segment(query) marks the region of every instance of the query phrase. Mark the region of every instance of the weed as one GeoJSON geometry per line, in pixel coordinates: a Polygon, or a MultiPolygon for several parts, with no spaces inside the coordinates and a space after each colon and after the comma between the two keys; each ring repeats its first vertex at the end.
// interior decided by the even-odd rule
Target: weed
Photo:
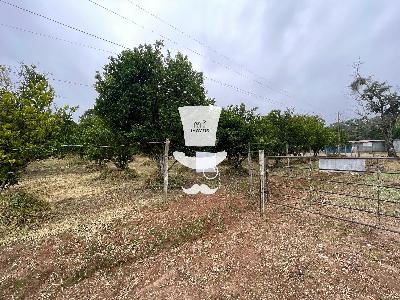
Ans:
{"type": "MultiPolygon", "coordinates": [[[[179,189],[183,186],[185,186],[186,178],[184,175],[178,174],[177,175],[169,176],[168,188],[171,189],[179,189]]],[[[157,176],[150,176],[152,177],[148,177],[145,181],[144,186],[147,189],[154,190],[158,190],[163,188],[163,182],[161,178],[157,176]]]]}
{"type": "Polygon", "coordinates": [[[134,169],[123,169],[125,170],[103,168],[97,180],[110,180],[114,181],[125,180],[130,180],[137,179],[139,176],[138,172],[134,169]]]}
{"type": "Polygon", "coordinates": [[[15,279],[14,283],[14,287],[16,290],[20,290],[20,289],[24,288],[27,282],[27,280],[25,279],[15,279]]]}
{"type": "Polygon", "coordinates": [[[7,226],[12,226],[23,227],[38,224],[42,222],[47,219],[50,215],[51,208],[49,203],[30,194],[24,191],[15,191],[13,192],[8,192],[0,196],[0,224],[7,226]]]}

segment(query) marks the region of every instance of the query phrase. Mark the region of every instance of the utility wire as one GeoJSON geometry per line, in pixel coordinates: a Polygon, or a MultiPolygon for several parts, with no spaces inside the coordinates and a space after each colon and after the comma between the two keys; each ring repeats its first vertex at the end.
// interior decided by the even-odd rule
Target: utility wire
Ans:
{"type": "MultiPolygon", "coordinates": [[[[147,28],[133,20],[122,15],[92,0],[87,0],[91,3],[114,15],[119,17],[124,20],[129,22],[141,28],[146,31],[148,30],[154,34],[159,36],[163,39],[167,40],[175,45],[180,45],[180,43],[162,34],[157,32],[151,28],[147,28]]],[[[205,55],[199,52],[188,47],[182,45],[185,49],[201,57],[209,60],[213,63],[218,65],[228,70],[229,71],[233,72],[246,79],[250,79],[250,78],[226,65],[220,62],[208,57],[205,55]]]]}
{"type": "Polygon", "coordinates": [[[278,92],[287,96],[291,97],[289,93],[282,89],[271,87],[271,82],[264,77],[260,75],[249,69],[244,65],[235,61],[235,60],[228,56],[218,51],[204,42],[198,39],[192,35],[182,30],[176,26],[168,22],[162,18],[158,15],[144,8],[138,4],[131,0],[126,0],[130,3],[136,7],[140,10],[156,19],[161,22],[165,24],[183,36],[195,42],[221,57],[233,63],[243,69],[250,74],[263,80],[270,83],[268,84],[259,81],[255,81],[259,84],[265,86],[270,89],[278,92]]]}
{"type": "Polygon", "coordinates": [[[88,32],[78,28],[64,23],[54,19],[35,12],[17,5],[4,0],[0,0],[0,2],[6,4],[15,8],[34,15],[42,18],[60,25],[65,27],[79,32],[100,40],[104,41],[113,45],[121,47],[126,49],[130,49],[120,44],[91,33],[88,32]]]}
{"type": "MultiPolygon", "coordinates": [[[[147,28],[139,24],[135,21],[122,15],[117,12],[98,3],[93,0],[87,0],[91,3],[116,16],[137,26],[138,26],[144,30],[148,30],[164,39],[165,39],[171,42],[175,45],[180,45],[180,43],[162,34],[161,34],[150,28],[147,28]]],[[[236,70],[230,66],[229,66],[211,58],[197,51],[182,45],[186,49],[191,52],[201,57],[209,60],[213,63],[218,65],[240,76],[244,79],[251,80],[260,85],[266,86],[268,88],[275,91],[279,91],[269,86],[267,86],[261,82],[246,75],[241,72],[236,70]]],[[[288,96],[288,93],[283,96],[288,96]]]]}
{"type": "MultiPolygon", "coordinates": [[[[229,66],[211,58],[197,51],[183,45],[181,45],[185,49],[199,56],[212,62],[213,63],[222,67],[229,71],[234,73],[245,79],[253,81],[258,84],[263,85],[272,90],[279,92],[279,91],[269,86],[267,86],[261,82],[242,73],[229,66]]],[[[180,45],[178,42],[161,34],[150,28],[146,28],[145,26],[139,24],[135,21],[122,15],[115,11],[100,4],[93,0],[87,0],[91,3],[116,16],[137,26],[138,26],[144,30],[148,30],[153,33],[171,42],[175,45],[180,45]]],[[[281,94],[286,97],[292,97],[288,93],[284,93],[283,94],[281,90],[281,94]]],[[[265,100],[273,101],[272,99],[264,97],[257,97],[265,100]]],[[[279,103],[285,106],[289,105],[276,100],[274,101],[279,103]]],[[[315,107],[307,102],[303,102],[314,109],[315,107]]]]}
{"type": "MultiPolygon", "coordinates": [[[[34,15],[55,23],[62,26],[89,36],[117,46],[121,47],[125,49],[129,49],[129,47],[123,45],[86,31],[71,25],[66,24],[57,20],[35,12],[25,8],[19,6],[4,0],[0,0],[0,2],[6,4],[15,8],[34,15]]],[[[288,106],[285,103],[255,94],[255,93],[247,91],[237,87],[220,81],[209,77],[207,77],[207,80],[212,81],[223,86],[228,87],[238,92],[257,97],[257,98],[271,101],[278,102],[283,105],[288,106]]],[[[84,83],[72,82],[73,81],[55,79],[55,81],[58,81],[75,85],[90,87],[92,86],[84,83]]],[[[205,56],[192,49],[185,47],[187,49],[198,55],[205,57],[205,56]]],[[[107,9],[97,3],[95,4],[105,9],[107,9]]],[[[113,11],[112,13],[120,16],[121,15],[113,11]]],[[[219,62],[212,60],[214,63],[220,64],[219,62]]],[[[134,24],[138,24],[137,23],[131,20],[134,24]]],[[[88,1],[95,3],[94,1],[90,0],[88,1]]],[[[68,41],[63,39],[58,39],[61,40],[68,41]]],[[[70,41],[68,42],[76,44],[70,41]]],[[[93,49],[96,47],[90,47],[93,49]]],[[[31,33],[33,32],[25,31],[31,33]]],[[[170,41],[174,42],[173,40],[170,41]]]]}
{"type": "Polygon", "coordinates": [[[48,78],[53,81],[55,81],[68,84],[78,86],[89,87],[93,87],[93,85],[83,83],[67,80],[58,79],[53,77],[48,78]]]}
{"type": "Polygon", "coordinates": [[[89,45],[77,42],[71,41],[65,39],[50,35],[42,33],[36,32],[23,28],[6,24],[0,22],[0,26],[7,27],[5,28],[17,30],[23,32],[28,33],[45,38],[61,41],[69,43],[77,46],[84,47],[95,50],[100,51],[107,53],[113,54],[117,54],[117,52],[115,52],[103,49],[89,45]]]}
{"type": "MultiPolygon", "coordinates": [[[[0,23],[1,26],[11,29],[17,30],[42,37],[48,38],[65,42],[78,46],[87,48],[98,51],[114,53],[110,51],[91,46],[87,44],[79,43],[75,42],[65,39],[41,33],[36,32],[22,28],[6,24],[0,23]]],[[[223,87],[229,88],[239,93],[244,94],[249,96],[253,96],[260,99],[266,100],[280,104],[286,105],[285,103],[266,97],[261,96],[255,93],[242,89],[238,87],[221,81],[207,76],[203,75],[205,79],[211,82],[218,84],[223,87]]],[[[80,86],[92,87],[92,85],[67,80],[63,80],[54,78],[50,78],[51,80],[69,84],[73,85],[80,86]]],[[[0,0],[0,3],[4,1],[0,0]]]]}

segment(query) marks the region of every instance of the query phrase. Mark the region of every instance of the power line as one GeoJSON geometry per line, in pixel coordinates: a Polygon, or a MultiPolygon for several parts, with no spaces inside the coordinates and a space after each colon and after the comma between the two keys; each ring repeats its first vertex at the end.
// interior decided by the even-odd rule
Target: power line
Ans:
{"type": "MultiPolygon", "coordinates": [[[[69,80],[61,79],[54,77],[52,73],[48,72],[50,73],[46,73],[45,76],[47,81],[49,80],[72,85],[86,87],[93,87],[93,85],[78,82],[69,80]]],[[[16,66],[12,66],[11,71],[11,73],[15,75],[15,76],[19,76],[20,74],[15,70],[16,68],[16,66]]],[[[55,96],[56,96],[59,98],[66,98],[56,94],[55,96]]]]}
{"type": "MultiPolygon", "coordinates": [[[[3,26],[7,28],[14,29],[27,33],[28,33],[42,37],[48,38],[65,42],[69,43],[73,45],[84,47],[94,50],[99,51],[105,51],[113,53],[117,53],[106,50],[91,46],[87,44],[78,43],[65,39],[37,32],[14,26],[0,23],[3,26]]],[[[239,93],[245,94],[245,95],[257,97],[257,98],[270,101],[276,103],[276,100],[261,96],[249,91],[247,91],[238,87],[221,81],[207,76],[203,75],[205,79],[209,81],[231,89],[239,93]]],[[[81,86],[91,87],[92,85],[76,82],[68,80],[64,80],[53,78],[49,78],[51,80],[69,84],[81,86]]]]}
{"type": "MultiPolygon", "coordinates": [[[[71,25],[69,25],[54,19],[32,11],[28,9],[16,5],[4,0],[0,0],[0,2],[11,6],[15,8],[42,18],[60,25],[87,35],[94,38],[104,41],[111,44],[116,45],[125,49],[129,49],[129,47],[123,45],[112,41],[81,29],[71,25]]],[[[254,96],[260,99],[277,102],[286,106],[287,104],[279,101],[273,100],[269,98],[258,95],[252,92],[247,91],[230,84],[228,84],[210,77],[207,77],[207,80],[212,81],[222,86],[230,88],[240,93],[249,95],[254,96]]],[[[56,81],[82,86],[91,87],[91,85],[82,83],[75,82],[67,80],[53,79],[56,81]]],[[[205,57],[205,56],[192,49],[185,47],[187,49],[201,56],[205,57]]],[[[71,43],[76,45],[81,44],[59,38],[57,38],[58,40],[67,41],[71,43]]],[[[25,32],[34,34],[31,30],[25,32]]],[[[93,49],[97,50],[96,47],[89,46],[93,49]]],[[[211,60],[218,64],[221,63],[211,60]]],[[[91,0],[88,0],[93,3],[95,3],[91,0]]],[[[45,33],[40,35],[45,36],[45,33]]],[[[118,15],[118,13],[112,12],[118,15]]],[[[133,22],[136,24],[136,22],[132,21],[133,22]]]]}
{"type": "MultiPolygon", "coordinates": [[[[216,83],[224,87],[229,88],[239,93],[247,95],[256,97],[260,99],[266,100],[277,103],[276,100],[261,96],[249,91],[242,89],[238,87],[204,75],[203,74],[204,79],[214,83],[216,83]]],[[[49,77],[50,80],[68,84],[78,86],[91,87],[94,86],[89,84],[60,79],[52,77],[49,77]]],[[[97,51],[101,51],[103,50],[86,44],[76,43],[72,41],[64,39],[59,38],[55,36],[51,36],[52,39],[58,40],[72,44],[78,46],[86,47],[97,51]]],[[[44,37],[51,37],[48,35],[44,34],[9,25],[5,24],[0,24],[6,27],[19,30],[20,28],[22,32],[33,34],[44,37]]],[[[60,98],[66,98],[64,97],[57,97],[60,98]]],[[[279,104],[284,104],[283,102],[279,104]]]]}
{"type": "Polygon", "coordinates": [[[130,49],[120,44],[101,37],[95,34],[93,34],[73,26],[64,23],[43,15],[39,13],[34,12],[30,10],[19,6],[4,0],[0,0],[2,3],[6,4],[15,8],[34,15],[42,18],[60,25],[79,32],[87,35],[92,37],[106,42],[126,49],[130,49]]]}
{"type": "MultiPolygon", "coordinates": [[[[254,76],[262,79],[265,81],[271,83],[266,78],[260,75],[249,69],[244,65],[235,61],[235,60],[228,56],[218,51],[204,42],[200,40],[188,33],[173,25],[162,18],[158,15],[149,11],[138,4],[130,0],[126,0],[129,2],[140,10],[151,16],[156,19],[165,24],[171,28],[185,37],[195,42],[227,60],[235,64],[246,71],[254,76]]],[[[285,94],[285,96],[291,96],[285,90],[271,87],[270,85],[266,85],[262,82],[256,81],[259,85],[264,85],[272,90],[285,94]]]]}
{"type": "Polygon", "coordinates": [[[93,85],[83,83],[67,80],[59,79],[52,77],[48,78],[53,81],[55,81],[68,84],[78,86],[89,87],[93,87],[93,85]]]}
{"type": "Polygon", "coordinates": [[[91,49],[108,53],[113,54],[117,54],[117,52],[115,52],[96,47],[89,45],[81,43],[68,40],[54,36],[42,33],[36,32],[23,28],[6,24],[0,22],[0,26],[7,27],[5,28],[17,30],[23,32],[28,33],[45,38],[66,42],[77,46],[84,47],[91,49]]]}
{"type": "MultiPolygon", "coordinates": [[[[35,35],[65,42],[78,46],[84,47],[99,51],[105,51],[113,53],[113,52],[95,47],[86,44],[78,43],[65,39],[60,38],[58,37],[36,32],[22,28],[10,25],[4,24],[0,24],[1,25],[8,28],[19,30],[23,32],[28,33],[35,35]]],[[[267,100],[272,102],[279,103],[285,105],[285,104],[276,100],[266,97],[261,96],[249,91],[247,91],[238,87],[221,81],[204,75],[204,78],[209,81],[216,83],[224,87],[226,87],[243,94],[256,97],[260,99],[267,100]]],[[[91,87],[91,85],[84,83],[74,82],[74,81],[58,79],[54,78],[50,78],[51,80],[69,84],[78,86],[82,86],[91,87]]],[[[0,0],[1,3],[6,1],[0,0]]],[[[80,30],[81,33],[86,31],[80,30]]],[[[54,19],[49,18],[50,21],[54,19]]],[[[91,35],[90,33],[87,34],[91,35]]],[[[126,48],[128,47],[123,47],[126,48]]]]}
{"type": "MultiPolygon", "coordinates": [[[[180,45],[178,42],[163,35],[150,28],[147,28],[139,24],[135,21],[122,15],[117,12],[98,3],[93,0],[87,0],[91,3],[116,16],[137,26],[138,26],[144,30],[148,30],[155,34],[159,35],[162,38],[164,38],[176,45],[180,45]]],[[[186,49],[191,52],[203,58],[207,59],[213,63],[222,67],[230,71],[235,73],[245,79],[251,80],[259,84],[264,85],[259,81],[249,77],[227,65],[224,64],[194,50],[183,45],[182,46],[186,49]]],[[[278,102],[286,107],[288,104],[283,103],[280,101],[273,100],[270,98],[259,96],[256,97],[266,100],[278,102]]],[[[305,101],[303,102],[314,109],[316,107],[308,103],[305,101]]],[[[269,86],[265,86],[273,91],[275,89],[269,86]]],[[[280,92],[286,97],[290,96],[290,95],[280,92]]],[[[255,93],[250,93],[250,95],[255,93]]]]}
{"type": "MultiPolygon", "coordinates": [[[[266,87],[272,90],[279,92],[279,91],[275,89],[270,86],[264,84],[258,80],[251,78],[247,76],[241,72],[236,70],[230,66],[224,64],[205,55],[200,53],[197,51],[182,45],[184,48],[197,55],[201,57],[209,60],[213,63],[218,65],[248,80],[251,80],[258,84],[266,87]]],[[[146,28],[145,26],[139,24],[135,21],[120,14],[111,9],[104,6],[92,0],[87,0],[91,3],[114,15],[119,17],[124,20],[129,22],[137,26],[138,26],[144,30],[148,30],[155,34],[159,35],[160,37],[169,41],[176,45],[180,45],[180,43],[162,34],[161,34],[150,28],[146,28]]],[[[285,94],[286,98],[289,95],[285,94]]]]}

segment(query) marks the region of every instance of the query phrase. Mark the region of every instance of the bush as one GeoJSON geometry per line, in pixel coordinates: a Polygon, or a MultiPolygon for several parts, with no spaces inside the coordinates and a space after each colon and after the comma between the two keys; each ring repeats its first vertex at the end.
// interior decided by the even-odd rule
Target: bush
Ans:
{"type": "Polygon", "coordinates": [[[8,192],[0,195],[0,224],[7,226],[15,226],[20,227],[36,225],[40,223],[48,218],[50,214],[51,208],[49,203],[34,196],[24,191],[17,191],[15,192],[8,192]]]}

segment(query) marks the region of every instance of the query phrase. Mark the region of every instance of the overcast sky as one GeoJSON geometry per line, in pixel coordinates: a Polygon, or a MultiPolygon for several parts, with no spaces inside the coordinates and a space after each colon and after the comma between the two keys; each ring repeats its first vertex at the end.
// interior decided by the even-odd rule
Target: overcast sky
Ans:
{"type": "MultiPolygon", "coordinates": [[[[355,115],[355,102],[349,95],[348,86],[351,80],[352,64],[360,58],[364,62],[361,71],[366,74],[373,74],[378,79],[387,81],[394,86],[400,85],[399,63],[400,59],[400,0],[327,0],[323,1],[283,0],[116,0],[92,0],[137,23],[126,20],[107,11],[86,0],[6,0],[11,3],[96,35],[116,43],[132,48],[143,43],[153,43],[164,36],[165,48],[174,53],[180,51],[188,56],[193,63],[195,69],[204,73],[207,77],[224,82],[257,95],[248,95],[207,80],[205,84],[209,96],[215,98],[219,106],[242,103],[259,107],[259,112],[264,113],[276,108],[280,109],[293,108],[300,113],[317,113],[331,123],[335,120],[337,112],[341,112],[344,119],[355,115]],[[167,24],[172,25],[186,34],[180,33],[167,24]],[[154,15],[167,22],[160,21],[154,15]]],[[[102,69],[111,54],[120,52],[123,48],[94,38],[31,14],[22,11],[0,2],[0,64],[15,66],[20,62],[38,65],[41,71],[52,73],[55,78],[88,84],[89,87],[57,82],[52,82],[57,94],[62,97],[56,100],[57,104],[79,105],[78,116],[94,105],[96,94],[93,87],[95,72],[102,69]],[[109,52],[83,47],[63,41],[51,39],[3,26],[13,26],[101,49],[109,52]]]]}

